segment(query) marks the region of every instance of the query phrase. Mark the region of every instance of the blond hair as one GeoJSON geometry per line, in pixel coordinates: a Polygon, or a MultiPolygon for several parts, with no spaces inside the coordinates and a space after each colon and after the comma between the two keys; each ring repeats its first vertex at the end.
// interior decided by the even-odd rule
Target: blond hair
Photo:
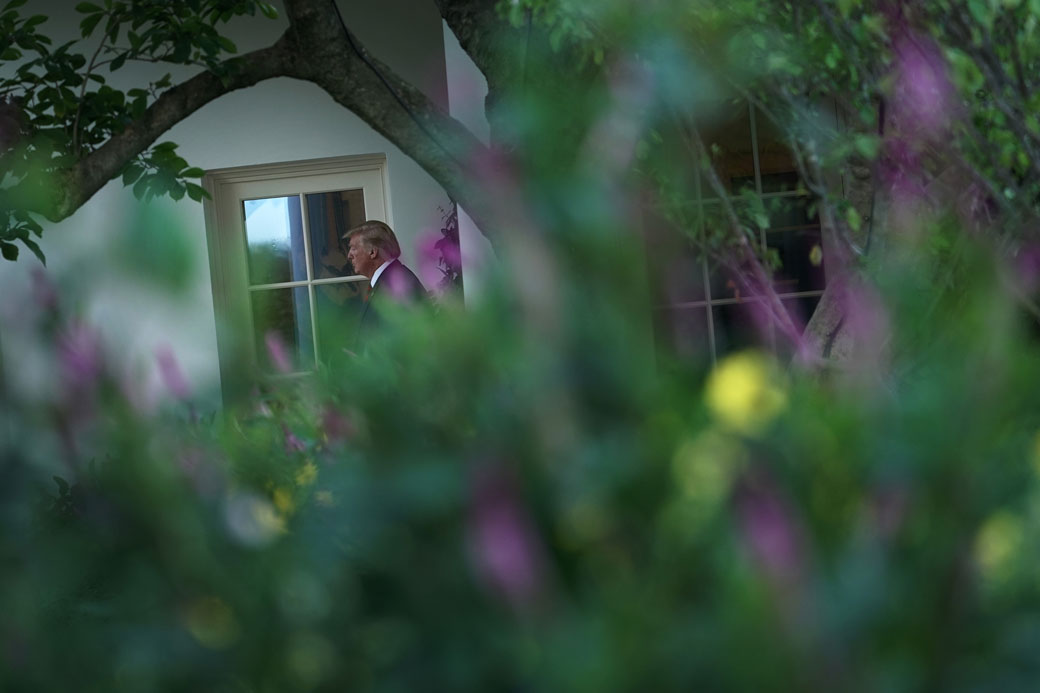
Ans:
{"type": "Polygon", "coordinates": [[[346,232],[342,238],[348,241],[355,236],[359,237],[366,246],[376,248],[384,259],[397,259],[401,254],[401,249],[398,241],[393,231],[386,223],[376,220],[368,220],[346,232]]]}

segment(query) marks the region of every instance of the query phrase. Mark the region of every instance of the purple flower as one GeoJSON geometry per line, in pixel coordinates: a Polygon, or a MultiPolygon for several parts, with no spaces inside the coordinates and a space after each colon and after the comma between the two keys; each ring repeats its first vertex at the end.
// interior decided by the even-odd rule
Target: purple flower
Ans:
{"type": "Polygon", "coordinates": [[[470,539],[471,549],[479,572],[489,585],[515,607],[530,606],[541,592],[542,572],[533,526],[518,498],[513,483],[499,470],[478,469],[474,477],[471,506],[470,539]]]}
{"type": "Polygon", "coordinates": [[[736,496],[736,509],[740,533],[754,560],[773,584],[783,588],[790,588],[796,585],[802,573],[803,565],[803,552],[799,533],[788,506],[768,479],[761,475],[745,478],[736,496]]]}
{"type": "Polygon", "coordinates": [[[1021,248],[1017,254],[1015,265],[1019,279],[1026,293],[1033,293],[1040,284],[1040,244],[1031,243],[1021,248]]]}
{"type": "Polygon", "coordinates": [[[281,335],[272,330],[267,332],[265,336],[265,343],[271,363],[279,373],[288,373],[292,371],[292,364],[286,347],[281,335]]]}
{"type": "Polygon", "coordinates": [[[190,396],[190,388],[174,354],[168,346],[158,348],[156,355],[160,375],[165,385],[174,397],[181,400],[187,400],[190,396]]]}
{"type": "Polygon", "coordinates": [[[58,339],[58,352],[62,373],[66,382],[71,390],[79,390],[92,388],[101,374],[102,368],[102,358],[99,339],[94,331],[85,324],[77,323],[70,325],[58,339]]]}
{"type": "Polygon", "coordinates": [[[356,432],[356,427],[353,419],[344,414],[333,405],[330,404],[325,406],[322,416],[322,430],[327,441],[331,443],[337,443],[348,440],[354,436],[356,432]]]}
{"type": "Polygon", "coordinates": [[[411,293],[411,286],[406,276],[401,273],[396,273],[386,277],[384,276],[383,280],[387,281],[389,290],[393,297],[399,301],[404,301],[410,297],[411,293]]]}
{"type": "Polygon", "coordinates": [[[438,286],[442,277],[442,273],[440,269],[442,253],[439,243],[442,237],[439,231],[432,229],[428,229],[422,232],[418,240],[419,262],[419,276],[425,286],[432,287],[438,286]]]}
{"type": "Polygon", "coordinates": [[[42,268],[36,267],[32,273],[32,289],[33,299],[37,307],[41,312],[48,313],[52,313],[57,310],[58,304],[58,293],[50,279],[42,268]]]}
{"type": "Polygon", "coordinates": [[[287,426],[283,425],[282,427],[284,436],[286,453],[291,455],[297,452],[303,452],[306,448],[306,444],[297,437],[293,432],[289,430],[287,426]]]}
{"type": "Polygon", "coordinates": [[[895,80],[892,102],[900,122],[900,128],[908,135],[928,136],[937,135],[946,130],[955,103],[953,87],[949,79],[941,50],[927,37],[908,33],[896,41],[894,74],[895,80]]]}

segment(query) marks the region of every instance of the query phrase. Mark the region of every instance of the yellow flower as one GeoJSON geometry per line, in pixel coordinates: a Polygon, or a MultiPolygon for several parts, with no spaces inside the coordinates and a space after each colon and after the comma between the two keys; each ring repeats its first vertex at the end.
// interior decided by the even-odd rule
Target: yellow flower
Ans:
{"type": "Polygon", "coordinates": [[[714,430],[708,430],[693,438],[685,440],[677,449],[672,460],[673,473],[680,489],[687,498],[706,505],[714,505],[721,501],[729,491],[735,470],[745,459],[745,450],[737,441],[714,430]]]}
{"type": "Polygon", "coordinates": [[[283,515],[291,515],[295,509],[295,504],[291,492],[287,489],[283,487],[277,487],[273,494],[273,503],[278,512],[283,515]]]}
{"type": "Polygon", "coordinates": [[[332,507],[335,503],[333,495],[331,491],[325,490],[315,492],[315,501],[320,505],[326,507],[332,507]]]}
{"type": "Polygon", "coordinates": [[[240,627],[232,609],[224,602],[218,598],[212,596],[196,600],[185,609],[182,615],[182,620],[186,629],[203,646],[213,649],[224,649],[231,645],[238,639],[240,632],[240,627]]]}
{"type": "Polygon", "coordinates": [[[719,421],[729,428],[743,434],[752,435],[759,433],[786,407],[787,399],[776,364],[764,355],[754,351],[745,351],[728,357],[718,364],[709,376],[705,393],[706,402],[710,410],[719,421]]]}
{"type": "Polygon", "coordinates": [[[820,245],[816,244],[811,248],[809,255],[809,262],[815,267],[821,266],[823,259],[823,253],[820,245]]]}
{"type": "Polygon", "coordinates": [[[305,464],[298,470],[295,476],[295,483],[299,486],[303,487],[308,486],[315,481],[319,470],[312,460],[307,460],[305,464]]]}
{"type": "Polygon", "coordinates": [[[974,554],[984,578],[991,580],[999,580],[1005,578],[1013,567],[1013,562],[1020,553],[1023,542],[1023,530],[1021,521],[1009,512],[998,512],[989,518],[983,525],[977,534],[974,546],[974,554]]]}

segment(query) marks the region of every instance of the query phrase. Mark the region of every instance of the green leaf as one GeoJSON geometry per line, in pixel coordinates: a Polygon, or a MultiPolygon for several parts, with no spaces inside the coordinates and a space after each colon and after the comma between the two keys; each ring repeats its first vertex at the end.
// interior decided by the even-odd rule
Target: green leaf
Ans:
{"type": "Polygon", "coordinates": [[[194,200],[200,202],[205,198],[209,198],[209,194],[201,186],[188,182],[185,185],[188,196],[194,200]]]}
{"type": "Polygon", "coordinates": [[[190,58],[192,45],[188,40],[180,40],[175,43],[175,46],[173,52],[170,58],[171,62],[180,63],[186,62],[190,58]]]}
{"type": "Polygon", "coordinates": [[[846,219],[850,228],[855,232],[861,228],[862,224],[862,218],[858,212],[853,206],[849,206],[846,212],[846,219]]]}
{"type": "Polygon", "coordinates": [[[115,71],[119,69],[123,66],[129,54],[123,53],[114,58],[110,64],[110,71],[115,71]]]}
{"type": "Polygon", "coordinates": [[[141,177],[133,187],[132,191],[135,197],[142,200],[148,188],[148,183],[149,177],[141,177]]]}
{"type": "Polygon", "coordinates": [[[875,135],[858,134],[854,140],[854,146],[857,152],[865,158],[873,160],[879,154],[881,142],[879,137],[875,135]]]}
{"type": "Polygon", "coordinates": [[[3,241],[0,241],[0,253],[4,259],[12,262],[17,260],[19,253],[18,247],[11,243],[3,241]]]}
{"type": "Polygon", "coordinates": [[[144,172],[145,171],[144,167],[136,163],[132,163],[127,165],[122,174],[122,180],[124,185],[130,185],[137,181],[144,172]]]}
{"type": "Polygon", "coordinates": [[[59,476],[56,475],[52,477],[58,487],[59,495],[63,497],[69,494],[69,485],[66,480],[59,476]]]}
{"type": "Polygon", "coordinates": [[[179,176],[186,178],[200,178],[205,175],[205,171],[203,169],[196,167],[191,167],[180,171],[179,176]]]}
{"type": "Polygon", "coordinates": [[[278,19],[278,12],[276,8],[270,4],[263,2],[258,2],[257,4],[262,13],[269,19],[278,19]]]}
{"type": "Polygon", "coordinates": [[[12,0],[3,7],[4,11],[11,10],[18,8],[26,4],[27,0],[12,0]]]}
{"type": "Polygon", "coordinates": [[[44,266],[46,266],[46,259],[42,250],[36,242],[29,238],[23,238],[22,241],[44,266]]]}
{"type": "Polygon", "coordinates": [[[992,26],[993,17],[988,4],[983,2],[983,0],[968,0],[968,9],[973,18],[981,25],[988,28],[992,26]]]}
{"type": "Polygon", "coordinates": [[[81,2],[75,6],[76,11],[84,14],[101,13],[104,11],[101,7],[88,2],[81,2]]]}
{"type": "Polygon", "coordinates": [[[233,53],[238,53],[237,48],[233,41],[223,36],[218,36],[217,40],[219,44],[226,52],[233,53]]]}
{"type": "Polygon", "coordinates": [[[177,146],[176,143],[168,141],[163,142],[158,144],[153,147],[153,152],[163,152],[175,150],[177,146]]]}

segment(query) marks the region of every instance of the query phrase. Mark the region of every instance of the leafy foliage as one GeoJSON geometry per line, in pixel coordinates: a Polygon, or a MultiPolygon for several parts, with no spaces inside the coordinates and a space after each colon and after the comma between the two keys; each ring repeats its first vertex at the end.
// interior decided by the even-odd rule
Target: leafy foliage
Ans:
{"type": "MultiPolygon", "coordinates": [[[[45,187],[65,185],[63,171],[141,118],[171,84],[169,73],[147,84],[123,90],[109,86],[105,75],[119,70],[129,62],[198,66],[219,75],[227,70],[225,59],[238,50],[219,28],[235,17],[260,12],[271,18],[278,13],[269,3],[238,0],[179,0],[175,3],[156,0],[81,2],[74,9],[83,16],[80,26],[83,39],[56,46],[45,32],[47,15],[24,15],[25,1],[11,0],[0,13],[0,61],[12,67],[0,81],[4,112],[0,116],[0,154],[6,179],[4,185],[4,227],[0,243],[5,259],[17,258],[16,239],[44,260],[31,235],[39,236],[40,226],[21,211],[46,192],[45,187]]],[[[160,143],[127,163],[122,178],[139,198],[169,194],[177,200],[186,194],[198,202],[206,193],[193,179],[203,174],[175,154],[173,143],[160,143]]]]}
{"type": "Polygon", "coordinates": [[[0,606],[5,611],[0,676],[14,690],[264,689],[299,690],[503,689],[654,690],[726,689],[1030,688],[1038,672],[1033,650],[1040,598],[1032,543],[1040,531],[1038,351],[1005,294],[994,254],[961,233],[962,253],[928,254],[878,270],[879,297],[858,303],[861,320],[880,310],[888,327],[871,335],[889,346],[890,364],[822,375],[785,368],[760,351],[734,354],[710,371],[645,351],[635,307],[597,298],[618,276],[610,242],[583,247],[581,270],[547,274],[554,302],[575,308],[555,331],[520,297],[502,290],[478,310],[402,315],[360,357],[303,381],[265,381],[253,395],[214,417],[197,415],[174,365],[164,371],[171,396],[162,410],[140,406],[133,384],[65,306],[60,290],[41,279],[26,315],[53,379],[39,390],[9,384],[0,391],[0,410],[11,427],[1,454],[0,606]],[[935,292],[952,264],[971,290],[935,292]]]}

